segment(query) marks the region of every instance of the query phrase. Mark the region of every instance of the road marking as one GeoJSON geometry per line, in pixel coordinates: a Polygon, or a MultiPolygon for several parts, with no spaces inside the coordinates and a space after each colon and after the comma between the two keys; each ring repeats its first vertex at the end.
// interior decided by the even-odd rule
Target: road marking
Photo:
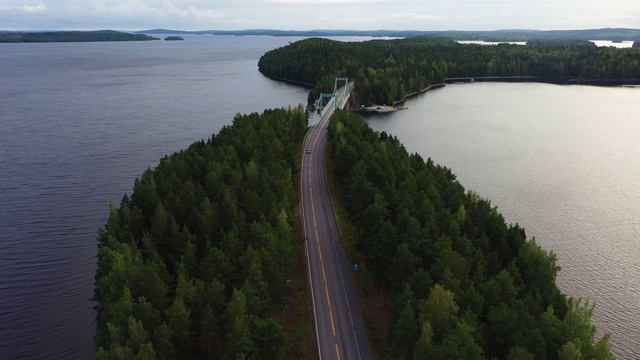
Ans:
{"type": "Polygon", "coordinates": [[[322,265],[323,278],[324,278],[326,284],[326,278],[325,269],[323,265],[322,265]]]}
{"type": "Polygon", "coordinates": [[[325,283],[325,287],[327,299],[328,305],[330,309],[331,312],[331,304],[329,296],[328,287],[325,283]]]}
{"type": "MultiPolygon", "coordinates": [[[[311,201],[316,237],[323,275],[325,284],[325,288],[334,338],[336,337],[334,321],[325,270],[323,262],[322,251],[320,244],[320,240],[315,213],[315,206],[312,189],[313,162],[313,158],[309,156],[309,188],[311,196],[311,201]]],[[[316,121],[311,130],[311,132],[306,134],[304,144],[312,143],[314,150],[318,141],[322,139],[321,135],[323,134],[324,129],[329,121],[329,117],[326,116],[328,112],[324,112],[319,118],[315,117],[316,121]]],[[[322,352],[320,344],[315,298],[313,295],[313,280],[311,274],[312,270],[309,258],[309,242],[307,236],[307,229],[305,225],[304,231],[306,240],[305,243],[307,257],[309,276],[311,287],[314,315],[319,358],[322,359],[322,352]]],[[[338,360],[341,360],[340,350],[337,341],[335,345],[336,356],[338,360]]],[[[339,100],[342,109],[344,98],[344,89],[338,96],[339,100]]],[[[331,104],[327,104],[328,108],[335,103],[338,98],[331,98],[331,104]]],[[[303,206],[302,212],[303,220],[305,214],[303,206]]],[[[303,192],[301,188],[301,196],[303,192]]],[[[356,347],[357,345],[357,337],[356,339],[356,347]]]]}
{"type": "Polygon", "coordinates": [[[336,336],[335,327],[335,323],[333,315],[328,286],[324,264],[323,259],[322,251],[320,243],[320,238],[318,230],[317,222],[317,218],[315,212],[315,207],[314,196],[311,190],[311,196],[312,214],[314,225],[319,256],[320,257],[321,267],[323,275],[323,279],[325,284],[325,291],[328,305],[329,309],[329,312],[333,335],[336,336]]]}
{"type": "Polygon", "coordinates": [[[334,321],[331,308],[330,309],[329,311],[331,323],[332,328],[333,336],[336,336],[335,328],[334,323],[334,321]]]}

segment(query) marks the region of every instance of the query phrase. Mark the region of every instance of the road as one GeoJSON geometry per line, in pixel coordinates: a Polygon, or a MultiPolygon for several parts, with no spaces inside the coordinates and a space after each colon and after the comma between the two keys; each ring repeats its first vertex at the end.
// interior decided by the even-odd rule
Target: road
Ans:
{"type": "MultiPolygon", "coordinates": [[[[359,307],[351,275],[352,267],[347,260],[345,252],[340,240],[326,179],[324,156],[326,142],[327,126],[334,109],[332,98],[323,111],[322,115],[317,117],[305,140],[301,172],[301,203],[306,239],[305,243],[309,270],[309,276],[311,287],[320,360],[335,359],[341,360],[350,359],[373,359],[362,316],[359,307]]],[[[342,87],[338,92],[338,103],[343,106],[346,101],[342,87]]]]}

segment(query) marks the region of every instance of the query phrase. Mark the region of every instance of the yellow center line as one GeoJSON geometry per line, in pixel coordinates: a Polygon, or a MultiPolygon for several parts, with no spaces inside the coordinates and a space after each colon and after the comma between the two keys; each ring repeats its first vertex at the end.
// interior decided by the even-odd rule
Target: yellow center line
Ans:
{"type": "Polygon", "coordinates": [[[332,313],[332,312],[331,308],[329,312],[330,313],[330,317],[331,323],[332,328],[333,336],[336,336],[334,321],[332,313]]]}
{"type": "MultiPolygon", "coordinates": [[[[313,192],[310,188],[311,196],[311,214],[313,218],[313,225],[315,229],[316,237],[316,242],[318,245],[318,253],[320,256],[320,266],[322,269],[322,278],[324,281],[324,290],[327,297],[327,305],[329,305],[329,318],[331,321],[331,330],[334,336],[336,336],[336,329],[335,322],[333,319],[333,310],[331,307],[331,296],[329,296],[329,289],[327,281],[327,274],[324,268],[324,261],[322,257],[322,248],[320,245],[320,234],[318,231],[318,221],[316,217],[316,210],[315,201],[313,197],[313,192]]],[[[316,137],[314,144],[318,141],[318,138],[316,137]]],[[[309,161],[309,168],[311,168],[311,161],[309,161]]],[[[311,182],[311,176],[308,181],[311,182]]],[[[336,345],[336,353],[337,351],[337,344],[336,345]]]]}
{"type": "Polygon", "coordinates": [[[324,266],[322,266],[323,277],[325,281],[326,284],[326,275],[324,266]]]}
{"type": "MultiPolygon", "coordinates": [[[[317,224],[317,220],[315,212],[315,205],[314,198],[311,186],[310,187],[311,197],[312,213],[313,221],[315,229],[316,239],[320,259],[323,278],[325,285],[325,292],[329,309],[329,312],[333,336],[336,336],[335,326],[329,292],[325,269],[323,260],[322,251],[320,244],[320,238],[317,224]]],[[[311,147],[315,149],[315,147],[320,137],[318,132],[313,139],[311,147]]],[[[309,182],[311,185],[312,179],[311,175],[312,171],[312,164],[313,160],[311,158],[309,161],[309,171],[310,175],[309,182]]],[[[335,345],[337,358],[340,360],[340,354],[337,342],[335,345]]]]}
{"type": "Polygon", "coordinates": [[[332,311],[331,304],[329,296],[328,287],[329,286],[325,285],[325,288],[327,299],[328,304],[331,312],[331,309],[332,311]]]}

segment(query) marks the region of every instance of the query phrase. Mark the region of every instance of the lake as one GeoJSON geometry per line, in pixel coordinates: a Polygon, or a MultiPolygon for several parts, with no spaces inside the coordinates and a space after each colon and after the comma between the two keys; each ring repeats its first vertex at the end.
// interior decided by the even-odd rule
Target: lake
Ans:
{"type": "Polygon", "coordinates": [[[0,44],[0,246],[0,359],[95,359],[93,340],[96,328],[93,289],[97,250],[96,233],[106,222],[109,200],[118,204],[124,193],[130,193],[134,181],[146,168],[156,166],[161,157],[181,149],[220,130],[222,126],[231,124],[236,113],[261,112],[265,109],[306,103],[307,90],[268,79],[257,72],[257,60],[265,52],[301,38],[210,36],[192,35],[181,41],[27,44],[0,44]]]}
{"type": "Polygon", "coordinates": [[[452,169],[464,186],[491,200],[509,223],[518,223],[545,249],[554,251],[558,256],[561,267],[557,282],[562,291],[572,296],[586,298],[597,304],[593,318],[599,333],[610,332],[613,352],[619,358],[640,359],[640,174],[640,89],[569,86],[529,83],[474,83],[451,85],[416,96],[401,105],[409,108],[385,116],[373,114],[366,119],[374,129],[395,134],[410,152],[416,152],[452,169]]]}
{"type": "MultiPolygon", "coordinates": [[[[28,44],[0,44],[0,243],[0,359],[94,359],[93,337],[96,329],[93,288],[96,259],[96,231],[106,223],[109,201],[119,202],[123,194],[131,191],[134,179],[147,168],[156,166],[160,158],[207,137],[232,121],[234,115],[306,102],[307,90],[265,78],[257,70],[257,60],[265,52],[301,38],[245,37],[200,35],[184,35],[185,41],[28,44]]],[[[450,86],[415,97],[404,104],[410,109],[368,119],[374,128],[397,134],[406,147],[453,169],[465,187],[493,200],[509,222],[518,222],[545,248],[555,251],[563,268],[557,281],[562,289],[573,296],[588,297],[598,303],[594,319],[600,331],[611,332],[615,354],[622,358],[640,358],[640,244],[638,240],[640,191],[636,185],[640,177],[640,128],[636,119],[640,112],[639,89],[632,89],[524,84],[476,83],[450,86]]]]}

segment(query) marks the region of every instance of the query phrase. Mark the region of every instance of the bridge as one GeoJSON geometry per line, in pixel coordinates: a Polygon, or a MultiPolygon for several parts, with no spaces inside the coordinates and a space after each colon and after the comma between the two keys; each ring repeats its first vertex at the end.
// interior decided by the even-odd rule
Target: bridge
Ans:
{"type": "Polygon", "coordinates": [[[333,94],[322,94],[318,101],[318,109],[312,118],[311,127],[304,141],[303,154],[301,169],[301,206],[306,240],[305,244],[310,284],[312,295],[316,334],[320,359],[363,359],[368,360],[373,358],[352,278],[351,267],[340,239],[339,231],[335,217],[325,173],[325,150],[328,123],[335,110],[344,108],[348,100],[354,83],[345,78],[336,78],[333,94]],[[338,88],[338,84],[343,81],[344,85],[338,88]]]}
{"type": "Polygon", "coordinates": [[[317,124],[320,118],[326,117],[326,121],[332,116],[334,111],[338,109],[343,109],[349,98],[350,92],[354,85],[353,80],[350,84],[348,78],[335,78],[333,93],[329,94],[320,93],[321,94],[317,102],[318,104],[317,109],[309,124],[313,126],[317,124]],[[344,81],[344,85],[342,87],[338,88],[339,83],[344,81]],[[327,108],[329,109],[334,108],[331,110],[326,112],[327,108]],[[325,105],[325,98],[327,102],[325,105]]]}

